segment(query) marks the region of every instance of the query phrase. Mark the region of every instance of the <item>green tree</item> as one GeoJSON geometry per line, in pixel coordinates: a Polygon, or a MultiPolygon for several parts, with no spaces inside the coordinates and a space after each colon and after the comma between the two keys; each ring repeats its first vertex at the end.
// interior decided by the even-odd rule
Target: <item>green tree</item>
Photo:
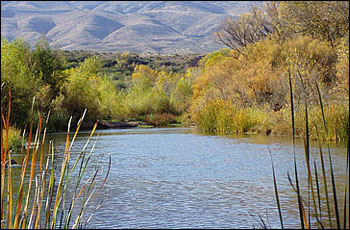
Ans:
{"type": "Polygon", "coordinates": [[[67,112],[75,118],[81,117],[86,107],[88,109],[87,118],[92,119],[99,117],[100,113],[98,91],[97,89],[99,85],[100,79],[99,77],[90,72],[91,69],[94,73],[95,67],[88,64],[94,64],[94,61],[89,58],[84,61],[80,67],[71,69],[66,71],[68,76],[66,81],[63,86],[63,92],[64,98],[63,105],[67,112]]]}
{"type": "Polygon", "coordinates": [[[66,61],[62,55],[61,55],[59,50],[53,50],[49,45],[49,44],[45,38],[46,37],[42,37],[42,39],[38,40],[32,53],[32,57],[31,61],[33,66],[34,74],[37,77],[45,84],[48,84],[53,92],[53,98],[57,95],[62,85],[64,80],[64,76],[62,73],[66,65],[66,61]]]}
{"type": "Polygon", "coordinates": [[[33,98],[40,87],[40,82],[34,75],[33,67],[30,62],[31,58],[31,53],[30,46],[22,39],[17,39],[9,43],[6,39],[2,38],[1,41],[1,84],[4,84],[1,90],[1,102],[4,108],[6,108],[8,104],[8,97],[9,87],[11,87],[12,97],[12,106],[11,123],[23,129],[28,124],[29,120],[29,114],[31,109],[33,98]]]}
{"type": "Polygon", "coordinates": [[[101,66],[101,61],[96,57],[89,57],[77,68],[72,68],[66,71],[68,76],[66,82],[64,83],[62,92],[64,97],[62,104],[63,108],[71,115],[75,118],[80,117],[86,108],[88,110],[87,115],[87,119],[93,120],[98,119],[112,119],[119,115],[118,112],[118,94],[113,82],[106,77],[102,78],[97,75],[101,66]]]}

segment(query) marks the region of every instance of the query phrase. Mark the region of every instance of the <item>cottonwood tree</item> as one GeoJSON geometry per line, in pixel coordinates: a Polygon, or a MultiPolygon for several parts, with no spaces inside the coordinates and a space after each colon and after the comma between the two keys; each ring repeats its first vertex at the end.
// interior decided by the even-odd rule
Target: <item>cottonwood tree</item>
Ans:
{"type": "Polygon", "coordinates": [[[279,9],[281,13],[281,17],[285,24],[285,27],[291,32],[295,34],[310,35],[314,38],[330,42],[333,47],[339,39],[349,34],[349,1],[284,1],[280,3],[279,9]]]}
{"type": "Polygon", "coordinates": [[[281,27],[278,14],[277,8],[277,3],[268,3],[261,7],[255,6],[251,8],[250,12],[242,14],[237,18],[228,18],[223,21],[219,26],[215,34],[216,40],[218,42],[225,45],[230,48],[242,53],[242,48],[246,48],[249,44],[252,44],[264,39],[270,35],[276,32],[281,35],[281,27]]]}
{"type": "Polygon", "coordinates": [[[335,47],[341,38],[348,36],[349,32],[349,1],[273,1],[268,2],[261,6],[255,6],[247,13],[241,15],[237,18],[228,18],[219,25],[216,34],[215,32],[216,41],[240,52],[250,44],[252,44],[271,36],[278,42],[283,42],[288,38],[298,35],[305,35],[328,42],[335,47]]]}
{"type": "Polygon", "coordinates": [[[32,53],[31,64],[33,66],[34,74],[39,79],[44,83],[49,85],[53,91],[56,96],[59,92],[59,88],[63,85],[64,79],[62,73],[65,67],[66,61],[61,54],[59,50],[55,50],[51,48],[47,40],[43,37],[35,43],[35,47],[32,53]]]}

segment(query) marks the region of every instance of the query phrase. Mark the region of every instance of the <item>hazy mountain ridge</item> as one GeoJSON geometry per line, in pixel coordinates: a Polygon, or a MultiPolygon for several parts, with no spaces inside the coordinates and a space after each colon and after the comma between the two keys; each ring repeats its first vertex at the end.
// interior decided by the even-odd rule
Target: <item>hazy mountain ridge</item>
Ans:
{"type": "Polygon", "coordinates": [[[50,1],[46,2],[36,1],[1,1],[1,35],[11,40],[17,37],[22,37],[32,44],[44,34],[51,44],[64,49],[106,51],[121,51],[161,53],[207,53],[218,49],[224,46],[215,43],[213,34],[218,24],[224,19],[231,16],[236,16],[240,13],[248,11],[252,5],[261,3],[261,1],[253,2],[198,1],[160,1],[150,2],[140,1],[116,2],[102,1],[98,2],[80,1],[50,1]]]}

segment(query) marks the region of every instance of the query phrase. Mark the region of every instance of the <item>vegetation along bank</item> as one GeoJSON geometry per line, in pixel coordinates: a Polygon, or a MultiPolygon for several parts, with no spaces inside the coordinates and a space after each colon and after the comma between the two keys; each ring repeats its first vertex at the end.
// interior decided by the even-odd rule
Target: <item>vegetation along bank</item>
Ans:
{"type": "Polygon", "coordinates": [[[321,139],[336,140],[345,140],[349,135],[349,9],[348,2],[342,1],[320,2],[269,2],[260,7],[255,7],[235,20],[228,18],[219,25],[215,36],[217,41],[228,47],[203,56],[194,54],[182,55],[161,55],[125,53],[101,53],[82,51],[64,51],[51,49],[44,39],[38,41],[33,50],[24,40],[16,39],[10,42],[1,38],[1,97],[4,111],[8,103],[8,88],[11,87],[12,99],[11,124],[14,136],[19,136],[18,131],[29,126],[32,101],[35,96],[35,109],[46,114],[51,110],[49,125],[49,132],[65,130],[67,122],[71,115],[76,122],[87,107],[88,112],[85,119],[91,121],[100,120],[118,122],[138,121],[155,126],[174,124],[196,124],[203,132],[216,133],[260,133],[278,135],[290,135],[292,131],[290,124],[291,97],[289,93],[292,87],[295,112],[296,134],[302,134],[304,130],[305,108],[309,111],[310,137],[316,139],[318,129],[321,139]],[[322,126],[324,115],[329,131],[317,128],[322,126]]]}

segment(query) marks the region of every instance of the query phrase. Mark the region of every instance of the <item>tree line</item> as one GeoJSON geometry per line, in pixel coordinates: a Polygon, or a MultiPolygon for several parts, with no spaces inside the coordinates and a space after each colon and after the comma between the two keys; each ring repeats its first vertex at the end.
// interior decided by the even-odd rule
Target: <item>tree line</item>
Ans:
{"type": "MultiPolygon", "coordinates": [[[[349,134],[349,2],[343,1],[283,1],[279,2],[268,2],[263,5],[254,7],[248,12],[243,14],[237,19],[228,18],[219,25],[216,34],[216,40],[229,48],[209,54],[201,60],[200,70],[193,87],[193,96],[190,110],[195,121],[206,131],[227,133],[238,132],[256,132],[284,134],[291,134],[289,120],[290,102],[289,93],[290,87],[289,78],[293,86],[297,117],[297,131],[300,135],[303,129],[304,111],[305,100],[309,107],[311,124],[321,124],[322,117],[319,107],[320,101],[317,95],[318,89],[323,97],[326,117],[333,132],[326,139],[345,139],[349,134]]],[[[310,133],[316,138],[316,129],[314,125],[310,133]]]]}
{"type": "MultiPolygon", "coordinates": [[[[45,39],[38,41],[33,50],[25,41],[18,39],[11,42],[1,38],[1,61],[2,105],[6,109],[8,87],[12,87],[13,103],[13,126],[20,128],[27,126],[33,98],[36,97],[35,108],[44,113],[51,110],[51,131],[63,130],[69,117],[78,118],[87,107],[87,120],[101,119],[122,121],[133,120],[141,120],[156,125],[174,123],[195,124],[205,132],[228,133],[246,132],[286,135],[290,134],[290,104],[289,89],[293,86],[297,117],[296,121],[297,133],[303,133],[304,102],[308,101],[311,124],[318,124],[322,122],[317,91],[323,96],[324,110],[330,129],[328,136],[321,130],[321,138],[334,139],[345,139],[349,134],[349,3],[345,1],[282,1],[280,2],[268,2],[263,5],[254,7],[236,19],[228,18],[219,25],[215,34],[216,40],[228,47],[203,56],[197,65],[186,65],[198,60],[198,56],[192,56],[185,65],[169,68],[175,64],[169,60],[168,65],[150,65],[150,61],[135,54],[125,53],[108,62],[93,55],[74,63],[66,58],[63,51],[51,49],[45,39]]],[[[316,130],[314,126],[310,132],[316,139],[316,130]]]]}

